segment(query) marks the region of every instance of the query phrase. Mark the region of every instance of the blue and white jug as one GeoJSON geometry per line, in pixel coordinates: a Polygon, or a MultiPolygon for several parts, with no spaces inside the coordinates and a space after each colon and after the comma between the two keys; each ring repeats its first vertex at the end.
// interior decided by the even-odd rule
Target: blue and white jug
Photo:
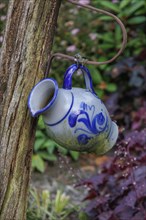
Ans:
{"type": "Polygon", "coordinates": [[[65,73],[64,77],[63,88],[58,88],[58,85],[55,79],[50,78],[46,78],[41,81],[34,87],[30,93],[28,101],[28,106],[33,117],[35,117],[42,114],[43,118],[49,137],[61,146],[71,150],[79,151],[94,152],[99,155],[104,153],[111,149],[116,142],[118,135],[118,128],[115,122],[111,121],[109,114],[104,104],[98,97],[94,91],[92,83],[92,79],[89,70],[84,66],[80,64],[74,64],[69,67],[65,73]],[[72,76],[79,68],[84,75],[86,89],[80,88],[72,87],[72,76]]]}

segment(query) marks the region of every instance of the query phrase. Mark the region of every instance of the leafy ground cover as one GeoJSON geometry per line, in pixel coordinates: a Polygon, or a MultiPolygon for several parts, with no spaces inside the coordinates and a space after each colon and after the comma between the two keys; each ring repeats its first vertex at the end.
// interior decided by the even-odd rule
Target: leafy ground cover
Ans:
{"type": "MultiPolygon", "coordinates": [[[[129,219],[134,220],[145,220],[146,216],[146,138],[146,88],[145,84],[146,70],[146,66],[144,62],[146,58],[145,50],[142,50],[138,55],[130,58],[126,58],[118,62],[110,71],[105,74],[109,75],[110,74],[114,83],[118,84],[118,90],[112,94],[107,93],[105,97],[107,107],[112,117],[116,120],[119,127],[120,134],[116,145],[112,151],[107,156],[100,161],[100,158],[89,155],[80,156],[79,162],[82,157],[86,164],[86,166],[80,163],[80,179],[76,177],[74,182],[79,190],[81,189],[87,192],[83,200],[80,200],[80,191],[78,191],[79,209],[77,213],[75,209],[73,209],[74,214],[73,219],[69,214],[67,219],[94,220],[125,220],[129,219]],[[87,173],[87,169],[90,173],[90,177],[86,178],[83,174],[87,173]],[[93,160],[97,162],[98,168],[94,165],[93,160]],[[91,156],[91,160],[86,160],[90,158],[91,156]]],[[[69,173],[70,162],[63,166],[63,169],[67,168],[68,170],[64,171],[63,178],[68,172],[70,177],[73,172],[69,173]]]]}
{"type": "Polygon", "coordinates": [[[82,182],[82,184],[87,184],[90,189],[88,194],[85,199],[90,201],[85,208],[85,212],[87,213],[88,219],[99,220],[124,220],[129,219],[133,220],[146,219],[146,161],[146,129],[138,132],[134,131],[125,136],[124,140],[119,143],[120,147],[115,152],[115,156],[105,164],[102,167],[100,172],[91,178],[82,182]]]}
{"type": "Polygon", "coordinates": [[[84,180],[80,185],[86,185],[90,188],[85,199],[90,201],[85,208],[85,212],[87,213],[88,219],[97,220],[124,220],[128,219],[135,220],[146,220],[146,144],[146,88],[145,84],[146,70],[146,66],[142,64],[146,57],[145,51],[142,51],[138,56],[131,58],[125,59],[117,64],[112,70],[114,80],[118,79],[118,91],[110,96],[107,101],[107,104],[111,112],[115,117],[120,127],[121,133],[120,131],[119,139],[115,148],[114,155],[109,160],[109,161],[103,164],[98,173],[91,178],[84,180]],[[123,80],[119,80],[121,76],[123,80]]]}

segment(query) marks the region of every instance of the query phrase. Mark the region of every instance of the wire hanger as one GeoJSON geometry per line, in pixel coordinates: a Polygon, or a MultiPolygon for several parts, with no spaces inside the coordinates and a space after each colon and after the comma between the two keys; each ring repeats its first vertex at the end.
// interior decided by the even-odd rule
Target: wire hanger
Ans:
{"type": "MultiPolygon", "coordinates": [[[[117,53],[114,57],[106,61],[99,62],[95,61],[86,60],[85,63],[87,64],[98,65],[107,64],[113,62],[123,51],[126,45],[127,41],[127,33],[124,25],[118,17],[111,13],[101,9],[96,8],[90,5],[86,5],[79,3],[73,0],[67,0],[67,2],[68,2],[81,7],[87,9],[89,9],[91,11],[104,14],[109,16],[113,18],[119,24],[122,31],[122,36],[123,38],[121,47],[117,53]]],[[[50,69],[51,64],[53,59],[56,58],[56,57],[65,59],[76,62],[76,61],[79,62],[82,60],[84,61],[85,60],[81,58],[83,57],[78,57],[81,55],[76,55],[76,57],[67,55],[62,53],[53,53],[55,54],[51,54],[48,61],[47,70],[45,75],[48,76],[50,69]]]]}

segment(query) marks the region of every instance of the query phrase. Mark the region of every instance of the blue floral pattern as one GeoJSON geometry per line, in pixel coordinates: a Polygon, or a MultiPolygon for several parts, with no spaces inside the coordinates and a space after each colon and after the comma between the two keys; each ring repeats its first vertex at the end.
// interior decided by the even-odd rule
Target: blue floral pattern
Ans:
{"type": "Polygon", "coordinates": [[[76,132],[82,131],[83,133],[78,135],[77,137],[78,143],[82,145],[86,145],[90,139],[92,139],[96,134],[96,136],[98,135],[105,130],[106,130],[108,122],[108,121],[107,117],[105,117],[102,109],[101,108],[101,112],[97,114],[95,114],[95,106],[93,105],[87,105],[85,102],[81,102],[79,111],[75,112],[72,112],[69,116],[68,121],[69,125],[71,128],[75,128],[74,133],[78,133],[76,132]],[[81,127],[80,127],[77,125],[83,123],[85,128],[81,127]]]}

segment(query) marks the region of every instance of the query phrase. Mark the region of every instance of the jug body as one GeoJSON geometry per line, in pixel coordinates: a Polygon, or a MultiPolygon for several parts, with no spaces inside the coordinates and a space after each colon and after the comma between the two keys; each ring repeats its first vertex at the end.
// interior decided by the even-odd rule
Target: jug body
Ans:
{"type": "Polygon", "coordinates": [[[62,146],[70,150],[94,152],[98,154],[102,154],[112,148],[116,141],[118,132],[117,125],[111,121],[109,114],[102,101],[94,94],[87,90],[79,88],[72,88],[71,90],[59,89],[58,98],[54,104],[54,107],[44,114],[43,115],[44,120],[48,134],[50,137],[62,146]]]}
{"type": "Polygon", "coordinates": [[[50,138],[51,138],[63,147],[64,147],[70,150],[91,152],[95,152],[97,154],[102,154],[106,152],[111,149],[114,145],[117,139],[118,135],[118,128],[116,124],[111,121],[109,114],[104,104],[98,97],[94,91],[92,84],[91,76],[89,70],[85,66],[73,64],[67,70],[65,74],[64,79],[63,88],[58,89],[58,85],[56,81],[50,78],[45,79],[38,83],[33,89],[30,94],[28,104],[31,112],[34,117],[40,114],[44,115],[43,116],[44,122],[46,126],[47,132],[50,138]],[[72,87],[72,75],[76,70],[80,69],[84,75],[86,87],[85,89],[72,87]]]}

